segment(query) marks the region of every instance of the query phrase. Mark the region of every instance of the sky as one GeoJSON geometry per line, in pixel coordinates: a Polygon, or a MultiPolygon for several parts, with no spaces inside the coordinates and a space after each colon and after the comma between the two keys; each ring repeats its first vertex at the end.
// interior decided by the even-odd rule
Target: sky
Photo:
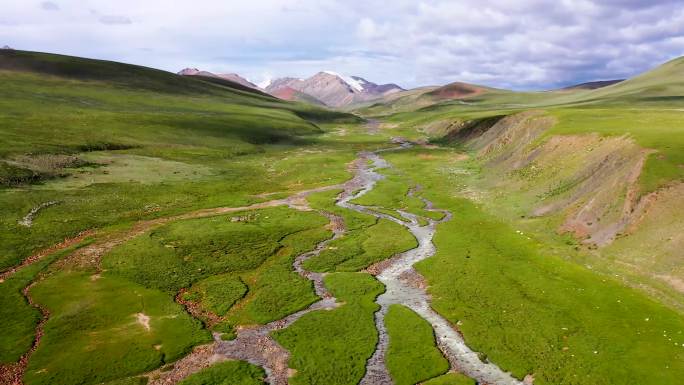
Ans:
{"type": "Polygon", "coordinates": [[[684,0],[401,0],[385,1],[365,0],[198,0],[179,2],[164,0],[0,0],[0,46],[128,62],[176,72],[188,66],[219,73],[236,72],[255,82],[282,76],[307,77],[323,69],[359,76],[378,83],[393,82],[407,88],[460,81],[519,90],[548,89],[593,80],[630,77],[671,59],[684,55],[684,0]]]}

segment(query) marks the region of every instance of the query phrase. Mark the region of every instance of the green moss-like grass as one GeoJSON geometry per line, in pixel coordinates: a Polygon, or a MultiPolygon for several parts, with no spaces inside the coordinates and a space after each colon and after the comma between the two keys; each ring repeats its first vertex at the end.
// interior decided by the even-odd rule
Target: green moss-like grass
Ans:
{"type": "MultiPolygon", "coordinates": [[[[398,209],[421,216],[438,220],[443,219],[443,213],[424,210],[424,203],[418,198],[414,196],[409,196],[410,185],[408,179],[400,175],[399,171],[392,169],[384,169],[379,172],[386,174],[386,178],[378,182],[372,190],[360,197],[354,200],[353,203],[369,206],[377,206],[386,210],[396,210],[398,209]]],[[[397,217],[402,220],[405,218],[397,217]]],[[[399,215],[395,213],[394,216],[399,215]]]]}
{"type": "Polygon", "coordinates": [[[315,247],[317,243],[329,237],[330,233],[323,228],[328,220],[314,212],[300,212],[283,206],[251,212],[238,213],[231,215],[181,221],[164,226],[149,234],[143,235],[115,249],[103,259],[103,266],[113,274],[125,277],[146,287],[163,290],[171,294],[177,293],[181,288],[192,286],[186,298],[219,315],[226,315],[228,320],[219,327],[224,332],[239,324],[267,323],[302,309],[316,300],[311,283],[293,271],[292,264],[296,256],[315,247]],[[231,307],[239,300],[241,305],[232,311],[231,307]],[[235,222],[231,219],[238,218],[242,221],[235,222]]]}
{"type": "Polygon", "coordinates": [[[189,352],[194,345],[211,341],[211,337],[198,321],[193,319],[178,305],[173,301],[173,297],[160,291],[146,288],[110,274],[105,274],[98,278],[87,272],[65,272],[52,275],[32,288],[31,294],[36,302],[46,307],[50,313],[50,317],[44,328],[44,335],[38,348],[32,356],[24,380],[27,385],[50,384],[96,384],[145,372],[177,359],[189,352]],[[148,316],[149,330],[145,325],[148,316]]]}
{"type": "Polygon", "coordinates": [[[179,383],[179,385],[264,385],[265,371],[261,368],[243,361],[226,361],[215,364],[192,375],[179,383]]]}
{"type": "Polygon", "coordinates": [[[42,271],[46,269],[51,263],[72,252],[78,247],[82,247],[86,242],[80,245],[66,249],[63,251],[46,256],[37,262],[19,270],[0,284],[0,318],[3,323],[3,331],[0,335],[0,363],[12,363],[18,361],[20,357],[30,349],[35,338],[35,329],[37,324],[42,316],[38,310],[29,304],[22,292],[38,275],[42,271]]]}
{"type": "Polygon", "coordinates": [[[360,213],[339,207],[334,204],[338,191],[332,191],[310,195],[309,200],[313,207],[340,215],[344,219],[346,230],[342,237],[329,243],[329,247],[316,256],[304,262],[304,268],[311,271],[328,272],[359,271],[375,263],[417,246],[417,241],[403,226],[385,219],[377,219],[370,215],[360,213]]]}
{"type": "Polygon", "coordinates": [[[462,374],[458,373],[447,373],[447,374],[440,376],[422,383],[422,385],[476,385],[477,383],[476,381],[462,374]]]}
{"type": "MultiPolygon", "coordinates": [[[[294,258],[300,254],[313,249],[317,243],[330,237],[330,233],[322,227],[318,227],[288,235],[279,243],[283,246],[278,253],[262,266],[254,271],[241,274],[243,280],[248,283],[249,291],[243,303],[228,314],[226,325],[252,324],[257,323],[262,324],[277,320],[306,307],[318,299],[313,290],[311,282],[303,278],[293,271],[294,258]]],[[[325,220],[321,216],[320,220],[325,220]]]]}
{"type": "Polygon", "coordinates": [[[374,313],[379,307],[373,300],[384,291],[383,286],[370,275],[358,273],[334,273],[325,277],[325,284],[342,305],[338,309],[315,311],[304,316],[289,327],[273,334],[275,338],[280,344],[291,352],[289,366],[297,371],[296,375],[290,379],[290,384],[295,385],[313,384],[348,385],[357,384],[364,374],[366,361],[373,353],[377,340],[377,333],[374,322],[374,313]]]}
{"type": "Polygon", "coordinates": [[[301,213],[288,208],[280,207],[251,213],[237,213],[233,215],[189,220],[173,223],[136,238],[113,250],[103,260],[103,267],[114,273],[125,277],[147,287],[168,291],[174,293],[184,287],[189,287],[192,283],[211,275],[251,270],[257,268],[282,247],[279,241],[288,235],[314,227],[321,227],[326,223],[326,219],[314,213],[301,213]],[[232,222],[231,218],[246,217],[243,222],[232,222]]]}
{"type": "Polygon", "coordinates": [[[232,274],[221,274],[223,275],[212,276],[200,281],[193,286],[191,291],[186,292],[183,299],[199,303],[201,307],[217,315],[221,316],[225,315],[232,306],[247,293],[248,289],[239,277],[232,274]]]}
{"type": "MultiPolygon", "coordinates": [[[[227,86],[132,65],[47,54],[3,50],[0,54],[0,187],[0,262],[0,270],[7,269],[33,253],[87,229],[218,205],[237,206],[258,201],[254,195],[266,192],[295,190],[340,182],[349,176],[343,165],[354,157],[354,149],[314,143],[314,138],[325,133],[321,126],[326,123],[359,121],[351,115],[297,103],[290,103],[227,86]],[[36,156],[65,154],[84,157],[98,151],[109,151],[112,159],[123,161],[94,167],[63,168],[47,175],[13,163],[16,158],[30,154],[36,156]],[[30,230],[16,223],[33,208],[47,201],[60,201],[60,204],[41,211],[30,230]],[[298,151],[307,147],[317,150],[308,153],[298,151]],[[163,172],[157,172],[155,166],[163,167],[163,172]],[[74,177],[53,178],[70,174],[74,177]]],[[[98,162],[106,162],[107,156],[92,156],[98,162]]]]}
{"type": "MultiPolygon", "coordinates": [[[[555,256],[547,251],[549,246],[517,233],[515,228],[466,199],[454,197],[454,193],[463,182],[463,178],[447,176],[430,162],[415,163],[411,152],[386,155],[388,160],[424,186],[426,195],[438,207],[450,210],[454,216],[451,221],[439,225],[434,241],[437,251],[436,256],[416,264],[417,269],[428,279],[433,308],[454,323],[458,322],[469,346],[518,378],[534,372],[536,384],[578,383],[585,384],[649,384],[676,383],[684,371],[684,320],[680,314],[648,298],[644,293],[625,286],[620,282],[555,256]]],[[[435,164],[444,160],[435,156],[435,164]]]]}
{"type": "Polygon", "coordinates": [[[386,364],[395,385],[412,385],[437,376],[446,372],[449,368],[449,364],[437,347],[434,334],[430,324],[410,309],[401,305],[391,305],[385,317],[385,324],[389,338],[389,344],[386,356],[386,364]]]}

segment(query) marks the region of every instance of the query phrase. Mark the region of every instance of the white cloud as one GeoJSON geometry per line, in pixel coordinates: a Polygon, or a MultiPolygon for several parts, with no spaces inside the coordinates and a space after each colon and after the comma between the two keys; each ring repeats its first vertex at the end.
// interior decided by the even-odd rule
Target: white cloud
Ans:
{"type": "Polygon", "coordinates": [[[40,5],[43,10],[50,11],[56,11],[60,10],[60,9],[59,5],[53,2],[49,1],[45,1],[40,4],[40,5]]]}
{"type": "Polygon", "coordinates": [[[541,0],[510,1],[506,0],[397,0],[388,5],[387,1],[311,0],[254,0],[247,2],[212,0],[196,0],[181,7],[171,6],[165,1],[117,0],[65,0],[37,3],[12,0],[0,0],[0,43],[20,49],[47,51],[130,62],[174,71],[189,66],[220,72],[236,72],[253,79],[288,75],[302,78],[323,69],[358,75],[377,82],[395,82],[407,86],[463,81],[480,82],[499,87],[542,88],[594,79],[629,76],[684,53],[684,13],[679,0],[563,0],[556,2],[541,0]]]}

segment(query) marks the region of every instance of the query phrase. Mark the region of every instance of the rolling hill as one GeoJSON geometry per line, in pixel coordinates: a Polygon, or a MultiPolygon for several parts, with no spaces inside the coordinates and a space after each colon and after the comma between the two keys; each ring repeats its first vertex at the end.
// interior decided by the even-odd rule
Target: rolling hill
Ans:
{"type": "Polygon", "coordinates": [[[134,65],[35,52],[1,50],[0,55],[0,315],[0,384],[44,385],[285,384],[354,385],[360,383],[432,384],[643,385],[678,384],[684,374],[684,129],[683,95],[684,59],[674,60],[639,76],[603,88],[518,92],[462,83],[406,90],[324,72],[307,80],[283,79],[272,84],[279,99],[234,79],[190,70],[181,75],[134,65]],[[339,112],[323,106],[324,101],[355,112],[339,112]]]}
{"type": "Polygon", "coordinates": [[[259,89],[259,87],[253,83],[246,79],[235,73],[225,73],[216,74],[211,72],[205,71],[201,71],[195,68],[186,68],[178,72],[178,75],[187,76],[202,76],[206,78],[217,78],[233,82],[241,85],[245,87],[255,89],[259,89]]]}

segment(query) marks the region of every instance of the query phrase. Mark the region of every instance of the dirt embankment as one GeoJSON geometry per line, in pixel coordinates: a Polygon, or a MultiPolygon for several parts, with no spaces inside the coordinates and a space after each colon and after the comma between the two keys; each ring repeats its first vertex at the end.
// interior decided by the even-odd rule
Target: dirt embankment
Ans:
{"type": "Polygon", "coordinates": [[[528,111],[508,116],[489,118],[466,122],[456,122],[445,138],[451,140],[458,140],[477,151],[478,156],[486,165],[486,169],[496,181],[492,187],[519,195],[528,207],[530,216],[561,215],[563,219],[559,232],[570,232],[585,243],[600,246],[608,245],[620,236],[641,230],[640,221],[656,206],[665,204],[662,191],[641,196],[638,182],[646,159],[654,151],[642,148],[627,136],[617,137],[603,137],[597,134],[544,136],[546,131],[555,124],[555,119],[541,111],[528,111]]]}
{"type": "Polygon", "coordinates": [[[419,128],[419,131],[423,133],[434,141],[439,142],[447,142],[451,143],[456,142],[465,143],[484,134],[486,132],[499,121],[506,117],[502,115],[494,116],[475,120],[443,119],[437,120],[430,122],[419,128]]]}
{"type": "Polygon", "coordinates": [[[548,135],[547,131],[555,124],[555,119],[541,111],[529,111],[503,117],[495,117],[471,121],[434,122],[430,129],[434,132],[444,131],[444,140],[459,142],[473,150],[484,165],[485,178],[475,186],[486,195],[503,198],[508,206],[513,199],[519,207],[520,214],[530,217],[551,216],[561,221],[556,231],[570,234],[585,244],[599,248],[596,252],[618,264],[620,268],[632,274],[661,282],[680,293],[684,293],[684,270],[681,250],[684,250],[684,183],[676,183],[647,194],[642,193],[639,182],[646,162],[656,151],[640,147],[630,136],[602,136],[598,134],[548,135]]]}

